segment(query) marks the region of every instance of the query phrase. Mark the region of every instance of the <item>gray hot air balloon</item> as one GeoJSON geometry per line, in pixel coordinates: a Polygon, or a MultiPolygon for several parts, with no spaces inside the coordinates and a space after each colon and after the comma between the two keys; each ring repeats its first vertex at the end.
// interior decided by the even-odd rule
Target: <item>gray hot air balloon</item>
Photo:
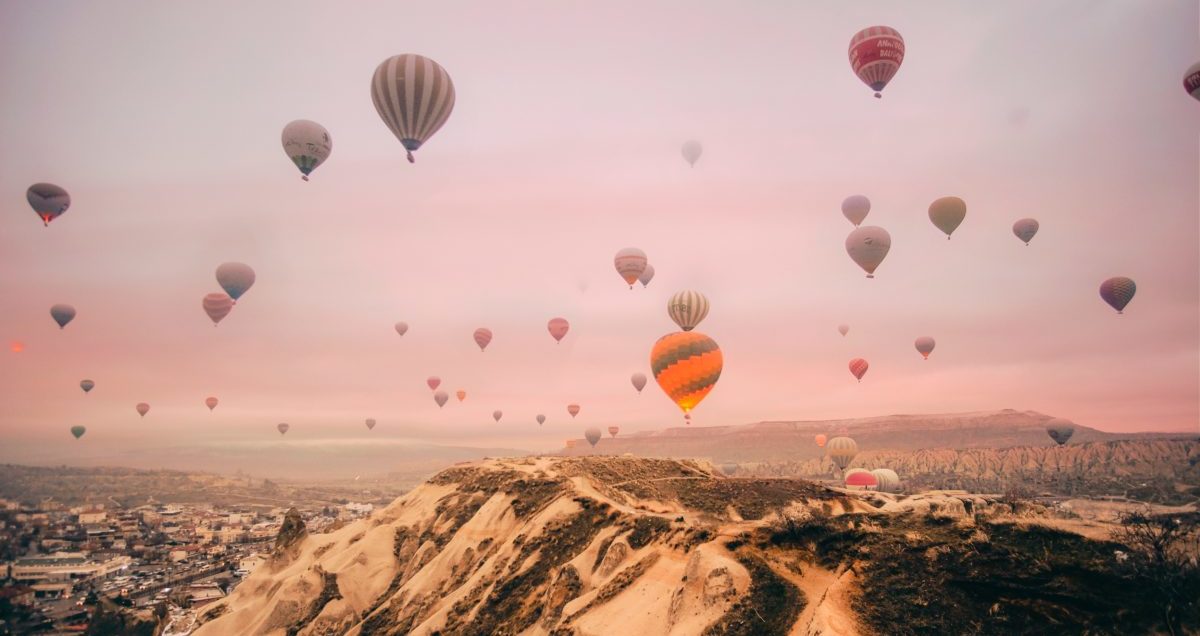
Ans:
{"type": "Polygon", "coordinates": [[[856,227],[860,226],[867,216],[870,210],[871,205],[869,199],[862,195],[852,195],[844,200],[841,207],[844,216],[856,227]]]}
{"type": "Polygon", "coordinates": [[[890,469],[884,468],[880,468],[870,471],[875,477],[877,481],[877,489],[882,492],[895,493],[900,492],[902,484],[896,472],[890,469]]]}
{"type": "Polygon", "coordinates": [[[406,149],[409,163],[416,162],[413,153],[444,125],[455,105],[456,95],[452,80],[444,68],[431,59],[415,54],[402,54],[385,59],[376,69],[371,82],[371,96],[377,112],[386,125],[406,149]]]}
{"type": "Polygon", "coordinates": [[[647,378],[645,374],[641,373],[634,373],[631,377],[631,382],[636,391],[640,394],[647,383],[647,378]]]}
{"type": "Polygon", "coordinates": [[[279,423],[276,428],[282,436],[287,433],[290,428],[289,423],[279,423]]]}
{"type": "Polygon", "coordinates": [[[926,336],[922,336],[915,340],[914,344],[917,351],[922,354],[923,358],[927,360],[930,354],[934,349],[935,345],[935,341],[933,338],[926,336]]]}
{"type": "Polygon", "coordinates": [[[247,264],[236,262],[226,262],[217,267],[216,278],[219,284],[229,296],[235,302],[247,291],[252,287],[256,279],[255,271],[247,264]]]}
{"type": "Polygon", "coordinates": [[[655,272],[653,265],[647,263],[642,273],[637,279],[642,283],[644,288],[648,286],[649,282],[653,279],[655,272]]]}
{"type": "Polygon", "coordinates": [[[935,226],[946,234],[949,241],[951,233],[964,221],[966,210],[966,204],[961,198],[951,196],[937,199],[929,207],[929,217],[935,226]]]}
{"type": "Polygon", "coordinates": [[[50,309],[50,313],[55,322],[59,325],[61,329],[71,322],[76,315],[76,311],[73,306],[65,304],[55,304],[50,309]]]}
{"type": "Polygon", "coordinates": [[[85,393],[85,394],[89,392],[93,389],[95,385],[94,381],[89,379],[85,379],[80,382],[80,386],[85,393]]]}
{"type": "Polygon", "coordinates": [[[307,120],[296,120],[287,124],[282,131],[281,142],[287,155],[302,173],[302,179],[308,182],[310,173],[325,161],[330,155],[332,147],[331,137],[326,129],[318,123],[307,120]]]}
{"type": "Polygon", "coordinates": [[[56,185],[48,183],[37,183],[27,188],[27,200],[46,227],[52,221],[67,211],[71,202],[70,197],[66,190],[56,185]]]}
{"type": "Polygon", "coordinates": [[[587,428],[584,433],[585,438],[592,447],[595,447],[602,437],[602,433],[600,429],[596,427],[587,428]]]}
{"type": "Polygon", "coordinates": [[[891,238],[889,233],[881,227],[873,226],[864,226],[853,230],[846,238],[845,245],[847,252],[851,259],[867,273],[867,278],[874,278],[874,272],[888,254],[891,246],[891,238]]]}
{"type": "Polygon", "coordinates": [[[1075,428],[1073,423],[1068,420],[1061,418],[1055,418],[1046,423],[1046,428],[1047,434],[1060,446],[1066,444],[1073,435],[1075,428]]]}
{"type": "Polygon", "coordinates": [[[440,408],[444,406],[445,403],[447,403],[449,396],[447,392],[443,390],[435,391],[434,400],[440,408]]]}
{"type": "Polygon", "coordinates": [[[691,290],[686,290],[675,293],[667,302],[668,316],[684,331],[690,331],[700,324],[709,313],[710,305],[706,296],[699,292],[691,290]]]}
{"type": "Polygon", "coordinates": [[[1024,218],[1015,222],[1012,228],[1014,235],[1028,246],[1030,241],[1032,240],[1038,231],[1040,226],[1038,220],[1031,218],[1024,218]]]}
{"type": "Polygon", "coordinates": [[[844,470],[858,453],[858,447],[854,440],[848,437],[841,436],[828,440],[826,447],[826,454],[838,468],[844,470]]]}
{"type": "Polygon", "coordinates": [[[681,152],[683,158],[688,162],[690,166],[694,167],[694,165],[702,155],[703,148],[700,142],[693,140],[689,140],[682,145],[681,152]]]}
{"type": "Polygon", "coordinates": [[[70,427],[70,431],[73,436],[77,439],[82,437],[86,431],[86,427],[77,425],[70,427]]]}

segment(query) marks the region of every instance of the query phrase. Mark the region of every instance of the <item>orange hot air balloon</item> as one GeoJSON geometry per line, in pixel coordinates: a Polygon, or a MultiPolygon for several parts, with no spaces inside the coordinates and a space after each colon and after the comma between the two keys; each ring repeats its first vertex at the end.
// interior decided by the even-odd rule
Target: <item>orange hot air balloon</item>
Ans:
{"type": "Polygon", "coordinates": [[[814,439],[818,447],[824,448],[826,444],[827,438],[826,434],[817,434],[814,439]]]}
{"type": "Polygon", "coordinates": [[[456,396],[459,402],[463,402],[464,401],[467,394],[465,390],[460,390],[456,391],[456,396]]]}
{"type": "Polygon", "coordinates": [[[619,432],[619,426],[609,426],[608,431],[611,437],[615,438],[619,432]]]}
{"type": "Polygon", "coordinates": [[[567,406],[568,413],[574,418],[580,411],[580,406],[577,404],[571,404],[567,406]]]}
{"type": "Polygon", "coordinates": [[[662,337],[654,345],[650,358],[653,375],[662,389],[685,413],[685,419],[690,415],[690,411],[702,401],[713,388],[720,376],[723,366],[723,355],[717,343],[708,336],[693,330],[685,332],[675,332],[662,337]]]}

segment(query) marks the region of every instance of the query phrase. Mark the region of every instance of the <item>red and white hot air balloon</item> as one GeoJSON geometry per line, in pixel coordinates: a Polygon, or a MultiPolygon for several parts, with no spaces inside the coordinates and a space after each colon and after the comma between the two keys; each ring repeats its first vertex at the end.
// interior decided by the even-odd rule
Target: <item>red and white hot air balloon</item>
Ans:
{"type": "Polygon", "coordinates": [[[474,331],[473,337],[476,343],[480,348],[481,352],[483,352],[491,341],[493,337],[491,330],[484,328],[480,328],[474,331]]]}
{"type": "Polygon", "coordinates": [[[203,297],[202,306],[205,312],[212,321],[215,327],[222,320],[231,312],[234,302],[231,297],[224,293],[211,293],[203,297]]]}
{"type": "Polygon", "coordinates": [[[561,341],[569,331],[569,325],[568,321],[560,317],[556,317],[549,321],[547,327],[550,334],[557,342],[562,342],[561,341]]]}
{"type": "Polygon", "coordinates": [[[881,98],[881,92],[896,74],[903,61],[905,53],[905,43],[899,32],[887,26],[872,26],[858,32],[851,39],[848,50],[849,60],[854,73],[873,90],[875,98],[881,98]]]}
{"type": "Polygon", "coordinates": [[[849,363],[849,371],[858,379],[859,383],[869,368],[869,364],[865,359],[859,358],[854,358],[849,363]]]}
{"type": "Polygon", "coordinates": [[[574,418],[580,411],[580,406],[577,404],[568,404],[567,409],[568,413],[574,418]]]}

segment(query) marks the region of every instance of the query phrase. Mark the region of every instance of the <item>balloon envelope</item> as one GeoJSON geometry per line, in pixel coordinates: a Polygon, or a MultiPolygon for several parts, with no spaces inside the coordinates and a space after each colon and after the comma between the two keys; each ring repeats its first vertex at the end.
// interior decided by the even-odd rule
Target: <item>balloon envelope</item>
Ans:
{"type": "Polygon", "coordinates": [[[427,380],[427,384],[430,390],[436,390],[441,383],[441,379],[436,376],[430,376],[427,380]]]}
{"type": "Polygon", "coordinates": [[[376,420],[372,418],[368,418],[365,420],[365,424],[368,430],[372,430],[376,425],[376,420]]]}
{"type": "Polygon", "coordinates": [[[82,437],[86,431],[86,427],[77,425],[70,427],[70,431],[74,438],[78,439],[82,437]]]}
{"type": "Polygon", "coordinates": [[[580,411],[580,406],[577,404],[568,404],[567,409],[568,413],[574,418],[580,411]]]}
{"type": "Polygon", "coordinates": [[[890,469],[884,468],[880,468],[870,471],[877,481],[877,490],[883,492],[896,493],[901,491],[901,481],[896,472],[890,469]]]}
{"type": "Polygon", "coordinates": [[[80,382],[80,386],[85,393],[87,393],[95,387],[95,382],[89,379],[85,379],[80,382]]]}
{"type": "Polygon", "coordinates": [[[647,266],[647,256],[642,250],[635,248],[626,248],[619,251],[614,258],[614,265],[618,273],[627,284],[632,288],[634,283],[637,282],[647,266]]]}
{"type": "Polygon", "coordinates": [[[460,390],[456,391],[456,396],[459,402],[461,402],[465,400],[467,394],[465,390],[460,390]]]}
{"type": "Polygon", "coordinates": [[[946,234],[948,239],[952,233],[964,220],[966,212],[966,204],[961,198],[951,196],[937,199],[930,206],[928,211],[929,217],[935,226],[946,234]]]}
{"type": "Polygon", "coordinates": [[[211,293],[206,295],[202,300],[202,307],[215,326],[225,317],[231,312],[234,303],[231,297],[224,293],[211,293]]]}
{"type": "Polygon", "coordinates": [[[596,427],[590,427],[584,431],[585,438],[592,447],[595,447],[602,436],[601,430],[596,427]]]}
{"type": "Polygon", "coordinates": [[[686,415],[705,398],[719,379],[723,366],[722,352],[716,342],[706,335],[695,331],[671,333],[660,338],[651,349],[650,362],[654,377],[664,392],[686,415]]]}
{"type": "Polygon", "coordinates": [[[1074,424],[1068,420],[1061,418],[1055,418],[1046,423],[1046,428],[1047,434],[1060,446],[1066,444],[1073,435],[1075,428],[1074,424]]]}
{"type": "Polygon", "coordinates": [[[881,92],[895,75],[903,62],[905,51],[904,40],[896,30],[886,26],[872,26],[860,31],[853,36],[849,45],[848,55],[852,70],[859,79],[875,91],[875,98],[881,97],[881,92]]]}
{"type": "Polygon", "coordinates": [[[560,342],[567,333],[569,329],[569,325],[568,321],[560,317],[556,317],[548,321],[547,327],[550,334],[557,342],[560,342]]]}
{"type": "Polygon", "coordinates": [[[882,228],[875,226],[864,226],[853,230],[847,237],[845,244],[846,250],[851,259],[867,273],[867,278],[873,278],[875,271],[887,255],[891,246],[891,238],[889,233],[882,228]]]}
{"type": "Polygon", "coordinates": [[[691,331],[707,316],[710,306],[707,297],[702,293],[691,290],[684,290],[672,295],[667,304],[668,314],[673,321],[684,331],[691,331]]]}
{"type": "Polygon", "coordinates": [[[608,431],[611,437],[615,438],[619,432],[619,426],[609,426],[608,431]]]}
{"type": "Polygon", "coordinates": [[[841,324],[838,326],[838,330],[841,335],[846,336],[849,330],[849,325],[845,324],[841,324]]]}
{"type": "Polygon", "coordinates": [[[924,336],[916,339],[914,345],[917,351],[922,354],[924,359],[928,359],[929,355],[933,350],[935,346],[935,341],[932,337],[924,336]]]}
{"type": "Polygon", "coordinates": [[[71,202],[70,197],[66,190],[56,185],[48,183],[35,183],[27,189],[27,201],[46,226],[52,221],[67,211],[71,202]]]}
{"type": "Polygon", "coordinates": [[[308,181],[308,175],[320,165],[329,157],[332,147],[331,137],[326,129],[318,123],[307,120],[296,120],[287,124],[282,131],[281,140],[284,151],[301,172],[304,180],[308,181]]]}
{"type": "Polygon", "coordinates": [[[694,140],[689,140],[682,145],[681,152],[684,159],[693,167],[702,154],[703,150],[701,143],[694,140]]]}
{"type": "Polygon", "coordinates": [[[290,428],[289,424],[285,423],[277,423],[277,429],[281,435],[286,434],[290,428]]]}
{"type": "Polygon", "coordinates": [[[856,442],[849,437],[839,436],[828,441],[826,445],[826,454],[839,469],[845,470],[846,467],[858,453],[858,448],[856,442]]]}
{"type": "Polygon", "coordinates": [[[502,416],[502,411],[498,410],[495,410],[492,415],[495,421],[499,422],[502,416]]]}
{"type": "Polygon", "coordinates": [[[867,371],[869,367],[868,363],[865,359],[859,358],[855,358],[850,361],[848,366],[851,373],[860,381],[867,371]]]}
{"type": "Polygon", "coordinates": [[[474,340],[481,350],[481,352],[484,351],[493,338],[492,332],[486,328],[478,328],[473,335],[474,340]]]}
{"type": "Polygon", "coordinates": [[[1019,220],[1014,223],[1012,230],[1015,236],[1027,245],[1034,237],[1038,231],[1040,226],[1037,220],[1032,218],[1025,218],[1019,220]]]}
{"type": "Polygon", "coordinates": [[[827,436],[824,434],[818,434],[814,436],[814,440],[817,446],[822,448],[825,447],[827,440],[827,436]]]}
{"type": "Polygon", "coordinates": [[[434,400],[440,408],[447,402],[449,398],[448,394],[444,391],[438,390],[434,395],[434,400]]]}
{"type": "Polygon", "coordinates": [[[1188,94],[1200,101],[1200,62],[1196,62],[1186,71],[1184,79],[1184,87],[1188,94]]]}
{"type": "Polygon", "coordinates": [[[853,195],[846,198],[843,202],[841,207],[844,216],[856,227],[860,226],[869,213],[871,204],[868,198],[862,195],[853,195]]]}
{"type": "Polygon", "coordinates": [[[138,403],[135,408],[139,415],[144,417],[150,409],[150,404],[142,402],[144,403],[138,403]]]}
{"type": "Polygon", "coordinates": [[[633,386],[639,394],[647,384],[647,377],[642,373],[634,373],[631,377],[631,382],[633,386]]]}
{"type": "Polygon", "coordinates": [[[376,69],[371,82],[371,97],[377,112],[385,124],[406,149],[409,162],[414,162],[413,152],[417,150],[444,125],[455,105],[456,95],[452,80],[444,68],[433,60],[417,54],[402,54],[385,59],[376,69]]]}
{"type": "Polygon", "coordinates": [[[60,326],[60,329],[64,328],[76,315],[76,311],[73,306],[65,304],[55,304],[50,309],[50,313],[55,322],[60,326]]]}
{"type": "Polygon", "coordinates": [[[647,263],[642,273],[638,278],[644,288],[648,286],[649,282],[653,279],[655,272],[653,265],[647,263]]]}
{"type": "Polygon", "coordinates": [[[535,418],[539,425],[545,424],[544,423],[546,419],[546,416],[542,414],[538,414],[535,418]]]}
{"type": "Polygon", "coordinates": [[[858,472],[848,473],[845,478],[845,485],[849,487],[867,488],[879,485],[877,479],[871,472],[863,470],[858,472]]]}
{"type": "Polygon", "coordinates": [[[218,398],[209,396],[205,401],[205,404],[212,412],[218,404],[218,398]]]}
{"type": "Polygon", "coordinates": [[[406,322],[397,322],[394,327],[396,332],[401,336],[404,336],[407,331],[409,327],[406,322]]]}
{"type": "Polygon", "coordinates": [[[237,262],[226,262],[217,267],[216,278],[219,284],[234,302],[253,286],[256,278],[254,270],[246,264],[237,262]]]}
{"type": "Polygon", "coordinates": [[[1123,314],[1123,310],[1133,298],[1136,292],[1136,284],[1132,279],[1125,277],[1114,277],[1103,282],[1099,291],[1101,298],[1116,310],[1118,314],[1123,314]]]}

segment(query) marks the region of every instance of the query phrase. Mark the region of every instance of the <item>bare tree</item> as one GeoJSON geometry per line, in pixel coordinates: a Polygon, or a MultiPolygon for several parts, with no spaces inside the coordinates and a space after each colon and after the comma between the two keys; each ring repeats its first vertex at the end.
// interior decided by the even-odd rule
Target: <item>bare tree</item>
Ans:
{"type": "Polygon", "coordinates": [[[1130,561],[1137,572],[1154,583],[1163,603],[1164,621],[1171,634],[1176,635],[1182,632],[1181,610],[1196,612],[1197,581],[1200,577],[1200,513],[1176,514],[1155,514],[1147,510],[1130,512],[1121,515],[1119,528],[1114,531],[1113,539],[1131,549],[1139,557],[1130,561]]]}

